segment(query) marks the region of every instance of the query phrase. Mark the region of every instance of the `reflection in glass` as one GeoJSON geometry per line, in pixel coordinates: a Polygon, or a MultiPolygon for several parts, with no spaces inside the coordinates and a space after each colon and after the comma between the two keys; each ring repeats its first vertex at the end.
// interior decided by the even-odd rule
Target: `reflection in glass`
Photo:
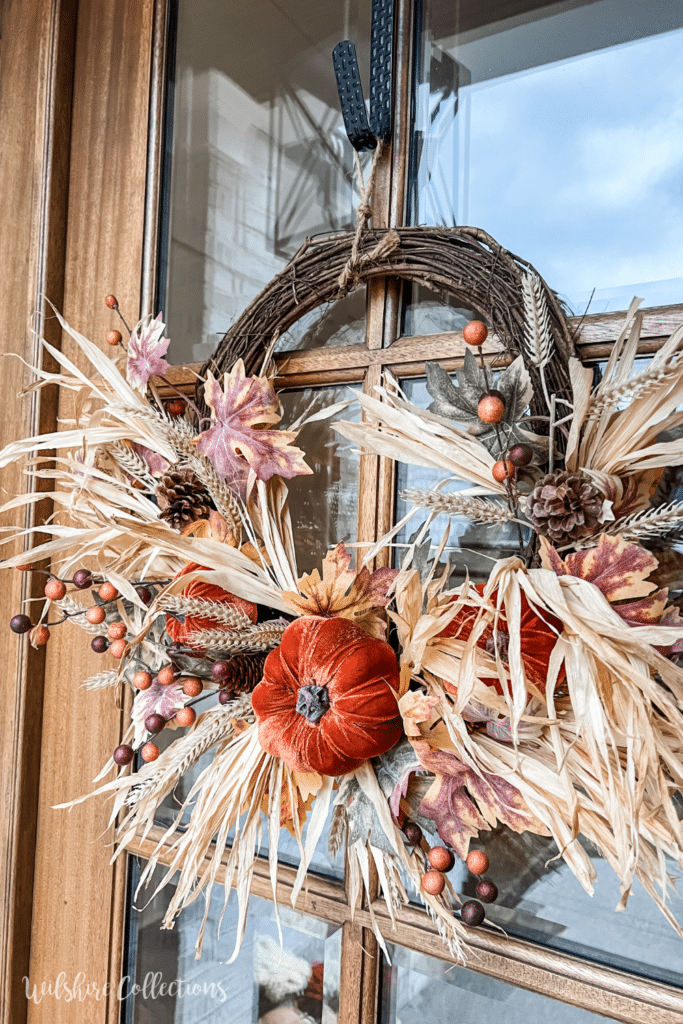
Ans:
{"type": "Polygon", "coordinates": [[[507,1024],[545,1024],[550,1020],[555,1024],[589,1024],[610,1019],[581,1009],[560,1003],[545,996],[525,990],[486,976],[398,946],[391,946],[389,950],[393,966],[383,962],[381,1024],[453,1024],[479,1024],[483,1021],[504,1019],[507,1024]]]}
{"type": "MultiPolygon", "coordinates": [[[[433,519],[426,539],[431,538],[432,555],[441,542],[444,533],[448,528],[449,534],[443,558],[449,557],[452,570],[451,585],[456,586],[463,582],[467,574],[472,582],[479,583],[487,579],[493,563],[499,558],[519,553],[517,532],[513,524],[490,525],[474,524],[468,519],[439,514],[433,519]]],[[[397,523],[410,508],[400,496],[404,491],[411,488],[431,489],[445,479],[443,471],[426,467],[396,463],[397,504],[396,515],[397,523]]],[[[400,565],[403,547],[428,519],[429,511],[420,508],[396,537],[396,565],[400,565]]],[[[409,400],[420,408],[428,408],[432,400],[423,378],[402,382],[403,389],[409,400]]],[[[445,489],[448,493],[470,486],[462,481],[450,480],[445,489]]]]}
{"type": "Polygon", "coordinates": [[[618,0],[567,4],[527,3],[523,14],[504,18],[504,4],[454,4],[446,0],[424,0],[421,40],[416,58],[415,107],[410,212],[412,224],[478,225],[512,251],[531,261],[577,314],[583,312],[594,289],[590,312],[625,309],[633,295],[644,296],[647,306],[681,301],[681,261],[683,141],[680,101],[683,79],[680,57],[683,21],[683,5],[662,0],[639,4],[618,0]]]}
{"type": "Polygon", "coordinates": [[[219,937],[218,928],[223,906],[218,893],[213,901],[206,926],[202,959],[195,961],[195,944],[204,911],[202,899],[184,910],[172,932],[159,929],[170,896],[167,888],[134,915],[131,925],[136,950],[131,957],[129,986],[124,986],[123,996],[136,984],[143,990],[123,1001],[132,1024],[255,1024],[336,1024],[339,999],[340,930],[311,916],[300,914],[287,907],[278,908],[283,937],[281,945],[273,904],[252,895],[242,949],[234,964],[225,963],[232,952],[237,923],[237,905],[233,892],[224,913],[219,937]]]}
{"type": "MultiPolygon", "coordinates": [[[[303,425],[298,433],[296,443],[306,454],[306,461],[313,472],[313,477],[301,476],[288,481],[290,514],[292,520],[299,571],[308,573],[320,565],[328,550],[340,542],[355,542],[357,530],[359,462],[353,445],[335,433],[331,425],[338,418],[357,420],[359,416],[358,404],[354,404],[341,413],[303,425]]],[[[346,386],[313,389],[298,389],[279,392],[283,412],[282,427],[287,428],[298,421],[353,397],[353,390],[346,386]]]]}
{"type": "MultiPolygon", "coordinates": [[[[288,0],[286,5],[269,0],[233,4],[218,0],[180,0],[173,102],[173,133],[167,261],[160,292],[172,338],[171,354],[175,360],[208,358],[229,326],[298,249],[307,236],[354,226],[353,153],[343,128],[331,58],[332,47],[342,38],[355,39],[362,74],[366,76],[369,60],[370,0],[317,0],[288,0]]],[[[327,340],[334,345],[340,339],[333,331],[327,340]]]]}

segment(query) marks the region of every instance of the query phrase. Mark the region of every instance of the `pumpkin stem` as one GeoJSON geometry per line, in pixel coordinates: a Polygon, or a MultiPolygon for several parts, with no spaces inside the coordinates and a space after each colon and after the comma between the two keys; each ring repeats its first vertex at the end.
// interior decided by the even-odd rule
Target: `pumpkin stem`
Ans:
{"type": "Polygon", "coordinates": [[[330,701],[327,687],[310,684],[299,688],[296,706],[296,711],[312,723],[317,724],[330,708],[330,701]]]}

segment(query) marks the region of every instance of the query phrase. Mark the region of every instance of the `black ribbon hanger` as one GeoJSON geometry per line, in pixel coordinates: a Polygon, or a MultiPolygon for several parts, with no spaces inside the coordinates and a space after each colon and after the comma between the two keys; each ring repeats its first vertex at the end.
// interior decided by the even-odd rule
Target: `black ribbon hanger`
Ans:
{"type": "Polygon", "coordinates": [[[358,151],[375,149],[378,139],[386,141],[390,140],[392,125],[393,40],[394,0],[372,0],[370,83],[370,118],[368,122],[355,45],[348,39],[337,44],[333,51],[333,61],[342,115],[347,135],[353,147],[358,151]]]}

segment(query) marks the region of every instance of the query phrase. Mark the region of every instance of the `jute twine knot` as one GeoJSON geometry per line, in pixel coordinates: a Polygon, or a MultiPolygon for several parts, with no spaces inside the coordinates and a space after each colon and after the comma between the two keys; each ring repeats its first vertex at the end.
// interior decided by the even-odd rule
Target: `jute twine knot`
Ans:
{"type": "Polygon", "coordinates": [[[376,171],[383,148],[382,140],[378,140],[367,181],[365,182],[358,152],[354,151],[357,180],[361,199],[356,212],[357,223],[349,258],[338,278],[338,298],[342,298],[359,282],[361,266],[384,259],[400,245],[400,236],[394,229],[388,231],[371,251],[361,255],[359,251],[363,235],[373,214],[370,199],[374,188],[376,171]]]}

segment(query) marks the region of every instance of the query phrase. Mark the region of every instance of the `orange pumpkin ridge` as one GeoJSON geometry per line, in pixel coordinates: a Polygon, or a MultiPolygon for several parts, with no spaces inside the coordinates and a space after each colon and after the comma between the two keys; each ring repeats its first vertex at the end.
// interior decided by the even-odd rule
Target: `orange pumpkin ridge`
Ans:
{"type": "MultiPolygon", "coordinates": [[[[258,612],[257,605],[236,596],[215,585],[199,580],[193,580],[181,592],[183,597],[225,604],[245,613],[254,624],[257,620],[258,612]]],[[[210,617],[188,614],[182,623],[171,615],[166,614],[166,628],[173,641],[186,644],[188,636],[197,631],[220,628],[227,630],[230,628],[210,617]]],[[[197,563],[189,563],[176,575],[176,579],[193,572],[211,570],[197,563]]],[[[195,645],[190,645],[195,650],[202,654],[202,649],[195,645]]]]}
{"type": "Polygon", "coordinates": [[[355,770],[369,758],[385,752],[399,740],[402,734],[402,723],[395,698],[399,688],[399,670],[395,654],[386,642],[370,637],[356,624],[343,618],[301,617],[288,626],[278,647],[269,654],[264,665],[264,678],[252,692],[252,703],[258,723],[259,740],[264,750],[282,759],[292,770],[336,776],[355,770]],[[312,687],[325,689],[327,695],[317,694],[329,706],[320,716],[321,702],[313,701],[313,719],[302,712],[311,708],[312,687]]]}

